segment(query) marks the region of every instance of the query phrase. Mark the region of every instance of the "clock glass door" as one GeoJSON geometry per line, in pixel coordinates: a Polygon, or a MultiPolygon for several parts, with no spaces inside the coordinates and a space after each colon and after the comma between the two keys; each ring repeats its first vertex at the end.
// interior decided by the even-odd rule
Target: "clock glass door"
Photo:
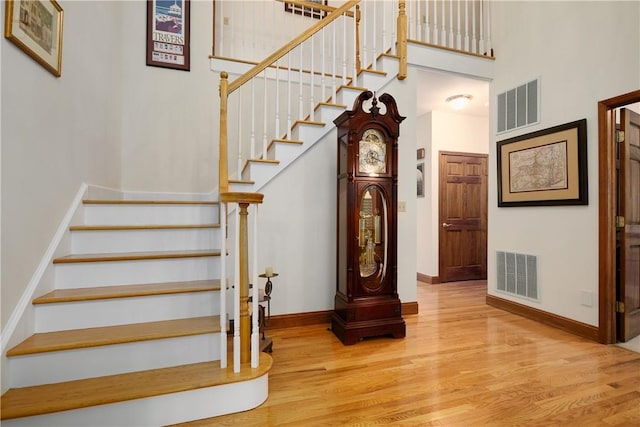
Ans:
{"type": "Polygon", "coordinates": [[[381,288],[386,273],[387,249],[387,204],[383,193],[377,185],[369,185],[363,189],[360,200],[359,215],[358,251],[359,255],[358,261],[360,282],[366,291],[374,291],[381,288]]]}

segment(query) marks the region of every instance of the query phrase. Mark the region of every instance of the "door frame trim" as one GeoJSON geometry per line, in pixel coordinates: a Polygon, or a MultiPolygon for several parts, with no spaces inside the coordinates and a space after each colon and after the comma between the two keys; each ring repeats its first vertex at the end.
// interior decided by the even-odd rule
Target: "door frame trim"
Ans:
{"type": "Polygon", "coordinates": [[[615,124],[613,110],[633,103],[640,102],[640,89],[628,93],[604,100],[598,102],[598,138],[599,218],[598,223],[599,227],[599,318],[598,337],[600,342],[604,344],[612,344],[617,342],[615,302],[616,298],[616,230],[615,224],[616,208],[616,153],[614,141],[615,124]]]}
{"type": "MultiPolygon", "coordinates": [[[[439,150],[438,153],[438,234],[438,276],[436,276],[438,281],[432,283],[445,283],[442,281],[447,279],[443,273],[441,251],[442,253],[442,241],[441,236],[442,230],[440,224],[443,222],[441,206],[442,200],[441,190],[442,180],[441,159],[443,155],[462,156],[467,156],[471,157],[482,158],[486,160],[485,183],[486,188],[485,195],[487,197],[484,221],[486,234],[485,239],[488,244],[488,190],[489,182],[488,181],[489,154],[476,152],[468,152],[444,150],[439,150]]],[[[485,273],[488,273],[488,245],[485,254],[485,273]]]]}

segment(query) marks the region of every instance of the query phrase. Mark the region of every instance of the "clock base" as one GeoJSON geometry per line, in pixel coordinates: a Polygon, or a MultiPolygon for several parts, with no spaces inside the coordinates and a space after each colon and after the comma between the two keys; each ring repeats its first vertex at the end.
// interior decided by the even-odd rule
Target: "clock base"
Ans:
{"type": "Polygon", "coordinates": [[[334,334],[346,345],[352,345],[364,338],[382,336],[391,336],[395,338],[404,338],[406,334],[406,325],[401,316],[401,304],[398,298],[385,298],[381,299],[356,301],[349,303],[336,296],[336,307],[331,320],[331,327],[334,334]]]}

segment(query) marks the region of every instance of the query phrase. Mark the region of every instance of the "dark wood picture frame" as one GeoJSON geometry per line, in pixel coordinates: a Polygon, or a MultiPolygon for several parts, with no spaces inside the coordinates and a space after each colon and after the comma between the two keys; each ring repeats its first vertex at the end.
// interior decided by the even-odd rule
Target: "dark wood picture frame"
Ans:
{"type": "Polygon", "coordinates": [[[190,0],[147,0],[147,42],[146,65],[188,71],[190,70],[190,0]]]}
{"type": "Polygon", "coordinates": [[[572,205],[588,205],[587,142],[587,129],[586,118],[576,121],[497,142],[498,194],[498,207],[572,205]]]}
{"type": "MultiPolygon", "coordinates": [[[[284,1],[284,10],[288,12],[309,17],[316,19],[320,19],[324,18],[328,14],[325,10],[317,8],[301,5],[295,3],[284,1]]],[[[328,0],[305,0],[306,3],[315,3],[320,4],[326,6],[328,5],[328,0]]]]}

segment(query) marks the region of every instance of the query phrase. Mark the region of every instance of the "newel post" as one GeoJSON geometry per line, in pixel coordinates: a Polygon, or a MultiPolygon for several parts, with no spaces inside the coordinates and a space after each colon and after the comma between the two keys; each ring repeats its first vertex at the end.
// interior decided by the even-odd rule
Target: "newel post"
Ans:
{"type": "Polygon", "coordinates": [[[397,21],[397,37],[396,52],[400,59],[398,78],[400,80],[404,80],[407,75],[407,29],[406,0],[399,0],[398,5],[399,5],[399,9],[397,21]]]}
{"type": "Polygon", "coordinates": [[[227,113],[228,91],[228,73],[224,71],[220,74],[221,79],[219,87],[220,97],[220,117],[219,140],[219,192],[220,194],[228,192],[228,173],[227,134],[227,113]]]}

